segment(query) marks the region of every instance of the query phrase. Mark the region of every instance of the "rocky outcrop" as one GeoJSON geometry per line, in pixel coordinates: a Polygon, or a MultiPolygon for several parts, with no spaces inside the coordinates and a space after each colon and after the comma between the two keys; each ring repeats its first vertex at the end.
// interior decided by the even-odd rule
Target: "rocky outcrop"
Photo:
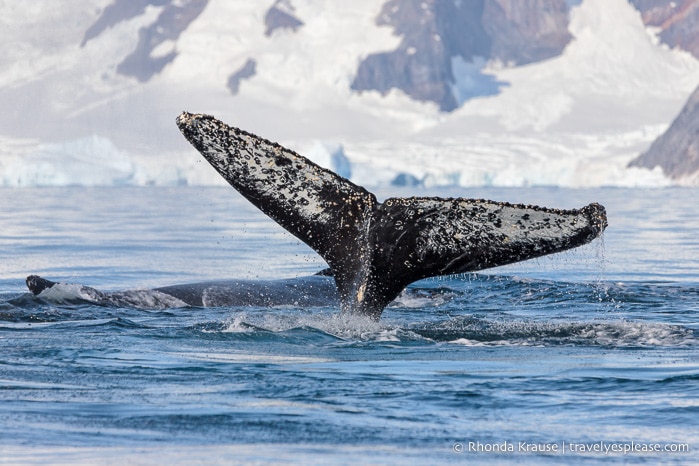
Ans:
{"type": "MultiPolygon", "coordinates": [[[[457,102],[448,84],[453,80],[450,57],[455,51],[450,49],[455,46],[446,37],[452,29],[442,19],[448,15],[443,9],[454,15],[458,9],[453,2],[410,0],[392,0],[385,4],[376,24],[392,26],[396,34],[404,36],[397,50],[370,55],[360,63],[351,88],[357,91],[376,90],[385,95],[392,88],[400,89],[413,98],[423,101],[437,102],[442,110],[449,111],[457,107],[457,102]]],[[[473,36],[469,42],[474,51],[483,48],[481,41],[488,41],[483,32],[480,41],[473,36]]]]}
{"type": "Polygon", "coordinates": [[[295,9],[289,0],[277,0],[267,12],[264,19],[266,36],[271,36],[274,31],[280,29],[290,29],[294,32],[304,24],[302,21],[297,18],[294,14],[295,9]]]}
{"type": "Polygon", "coordinates": [[[227,85],[228,88],[233,95],[236,95],[239,91],[240,82],[245,79],[248,79],[254,76],[256,72],[256,61],[250,57],[243,66],[229,77],[227,85]]]}
{"type": "MultiPolygon", "coordinates": [[[[680,113],[665,133],[655,140],[649,149],[631,162],[628,166],[650,168],[661,167],[666,176],[676,180],[699,175],[699,86],[691,96],[680,113]]],[[[658,29],[657,36],[664,43],[671,47],[675,47],[688,51],[699,59],[699,35],[696,28],[699,23],[699,0],[630,0],[639,11],[645,24],[658,29]]]]}
{"type": "Polygon", "coordinates": [[[81,47],[84,47],[88,41],[97,37],[106,30],[118,24],[123,21],[127,21],[144,13],[147,6],[163,6],[169,4],[173,0],[115,0],[113,3],[105,7],[97,21],[88,28],[81,42],[81,47]]]}
{"type": "Polygon", "coordinates": [[[645,24],[659,29],[658,38],[671,47],[678,47],[691,53],[699,59],[699,34],[697,34],[697,25],[699,25],[699,2],[695,0],[630,0],[634,7],[640,11],[645,24]]]}
{"type": "Polygon", "coordinates": [[[637,167],[653,168],[659,165],[665,174],[671,178],[677,179],[699,174],[699,86],[691,96],[685,106],[666,132],[653,143],[648,151],[632,161],[628,166],[637,167]]]}
{"type": "Polygon", "coordinates": [[[568,30],[568,3],[564,0],[480,0],[464,1],[442,0],[392,0],[385,3],[376,24],[391,26],[403,40],[395,51],[371,54],[361,62],[351,88],[358,91],[376,90],[384,94],[394,87],[418,100],[436,102],[442,111],[452,111],[459,105],[451,89],[455,79],[452,67],[452,58],[459,57],[470,63],[474,58],[497,59],[510,64],[519,65],[549,58],[560,53],[572,38],[568,30]]]}
{"type": "Polygon", "coordinates": [[[560,54],[573,37],[568,30],[569,16],[568,2],[553,0],[491,0],[484,3],[483,26],[492,41],[489,57],[497,59],[509,64],[522,65],[539,61],[554,57],[560,54]]]}
{"type": "Polygon", "coordinates": [[[191,22],[199,16],[207,4],[208,0],[116,0],[106,7],[98,19],[86,32],[81,44],[82,47],[90,40],[98,36],[104,31],[122,21],[126,21],[143,13],[147,6],[158,6],[163,8],[155,22],[139,30],[139,39],[135,50],[117,65],[117,72],[121,74],[134,77],[142,82],[148,81],[152,76],[160,72],[166,65],[174,60],[177,54],[176,50],[172,49],[163,54],[153,55],[154,49],[166,41],[175,41],[191,22]]]}

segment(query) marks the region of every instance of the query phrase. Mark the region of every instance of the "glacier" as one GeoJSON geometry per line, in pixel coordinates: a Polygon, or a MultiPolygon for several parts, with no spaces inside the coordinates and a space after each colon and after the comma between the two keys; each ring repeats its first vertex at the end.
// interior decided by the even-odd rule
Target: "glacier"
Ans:
{"type": "MultiPolygon", "coordinates": [[[[597,135],[539,135],[535,137],[512,134],[472,136],[467,143],[458,139],[436,139],[429,141],[407,142],[399,146],[392,142],[380,141],[341,143],[316,140],[290,146],[316,163],[360,184],[369,187],[388,187],[400,176],[416,180],[415,185],[426,187],[508,187],[553,186],[578,188],[610,186],[623,187],[662,187],[671,185],[673,181],[664,176],[661,169],[626,168],[629,157],[648,145],[662,132],[665,126],[656,126],[621,134],[597,135]]],[[[0,185],[8,187],[46,186],[115,186],[124,185],[147,186],[221,186],[226,184],[199,156],[185,152],[137,157],[119,149],[108,139],[94,135],[60,143],[43,144],[6,164],[0,164],[0,185]]],[[[0,140],[12,148],[0,149],[0,153],[16,150],[17,145],[0,140]]]]}

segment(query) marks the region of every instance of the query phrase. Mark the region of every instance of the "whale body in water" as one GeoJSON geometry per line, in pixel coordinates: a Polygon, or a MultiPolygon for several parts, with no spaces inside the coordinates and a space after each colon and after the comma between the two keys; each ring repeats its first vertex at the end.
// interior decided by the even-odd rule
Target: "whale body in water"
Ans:
{"type": "MultiPolygon", "coordinates": [[[[128,305],[149,300],[158,307],[169,306],[234,305],[243,302],[265,305],[280,301],[312,305],[316,296],[339,303],[342,311],[379,318],[383,310],[409,284],[425,278],[481,270],[563,251],[588,243],[599,236],[607,226],[606,209],[595,202],[579,209],[566,210],[477,199],[425,197],[390,198],[379,203],[374,194],[280,145],[224,123],[211,116],[184,112],[176,120],[182,134],[233,188],[280,225],[320,254],[330,267],[327,276],[256,284],[242,280],[181,285],[150,290],[108,293],[77,285],[76,291],[96,302],[128,305]],[[266,289],[267,300],[259,303],[253,299],[249,287],[266,289]]],[[[59,284],[31,275],[26,281],[32,293],[44,296],[59,284]]]]}

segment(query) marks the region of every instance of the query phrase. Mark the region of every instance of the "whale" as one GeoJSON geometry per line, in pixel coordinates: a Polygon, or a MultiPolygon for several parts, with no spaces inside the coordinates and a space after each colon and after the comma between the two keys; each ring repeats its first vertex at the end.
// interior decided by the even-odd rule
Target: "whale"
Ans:
{"type": "Polygon", "coordinates": [[[339,297],[332,278],[320,273],[313,276],[273,280],[247,280],[243,279],[219,280],[168,286],[150,289],[137,289],[114,291],[103,291],[86,285],[55,282],[36,275],[27,276],[26,283],[31,293],[48,301],[69,304],[93,304],[101,306],[124,307],[139,309],[162,309],[186,307],[255,306],[259,307],[294,306],[302,308],[339,305],[339,297]]]}
{"type": "MultiPolygon", "coordinates": [[[[342,313],[357,314],[379,320],[384,309],[411,283],[427,278],[478,271],[560,252],[589,243],[600,236],[608,225],[606,211],[602,204],[592,203],[578,209],[560,209],[479,199],[427,197],[388,198],[380,202],[373,193],[281,145],[225,123],[210,115],[183,112],[176,119],[177,126],[186,139],[236,191],[282,227],[309,246],[322,257],[329,268],[317,277],[306,278],[295,288],[300,296],[309,296],[317,292],[328,296],[327,284],[342,313]]],[[[245,298],[245,287],[254,286],[241,280],[172,286],[152,290],[149,298],[165,304],[170,302],[187,305],[225,305],[245,298]]],[[[30,291],[36,295],[48,294],[57,284],[37,276],[29,276],[26,281],[30,291]]],[[[96,301],[129,303],[125,296],[84,287],[85,295],[92,295],[96,301]]]]}

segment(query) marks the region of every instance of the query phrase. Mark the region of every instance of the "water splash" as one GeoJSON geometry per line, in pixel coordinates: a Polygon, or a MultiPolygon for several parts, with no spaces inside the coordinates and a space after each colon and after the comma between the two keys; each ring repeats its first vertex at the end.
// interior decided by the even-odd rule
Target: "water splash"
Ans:
{"type": "Polygon", "coordinates": [[[615,348],[682,347],[689,347],[699,343],[699,338],[695,331],[684,326],[655,323],[623,321],[565,322],[546,322],[522,320],[497,320],[468,316],[428,325],[416,326],[413,331],[427,338],[470,346],[585,346],[615,348]]]}

